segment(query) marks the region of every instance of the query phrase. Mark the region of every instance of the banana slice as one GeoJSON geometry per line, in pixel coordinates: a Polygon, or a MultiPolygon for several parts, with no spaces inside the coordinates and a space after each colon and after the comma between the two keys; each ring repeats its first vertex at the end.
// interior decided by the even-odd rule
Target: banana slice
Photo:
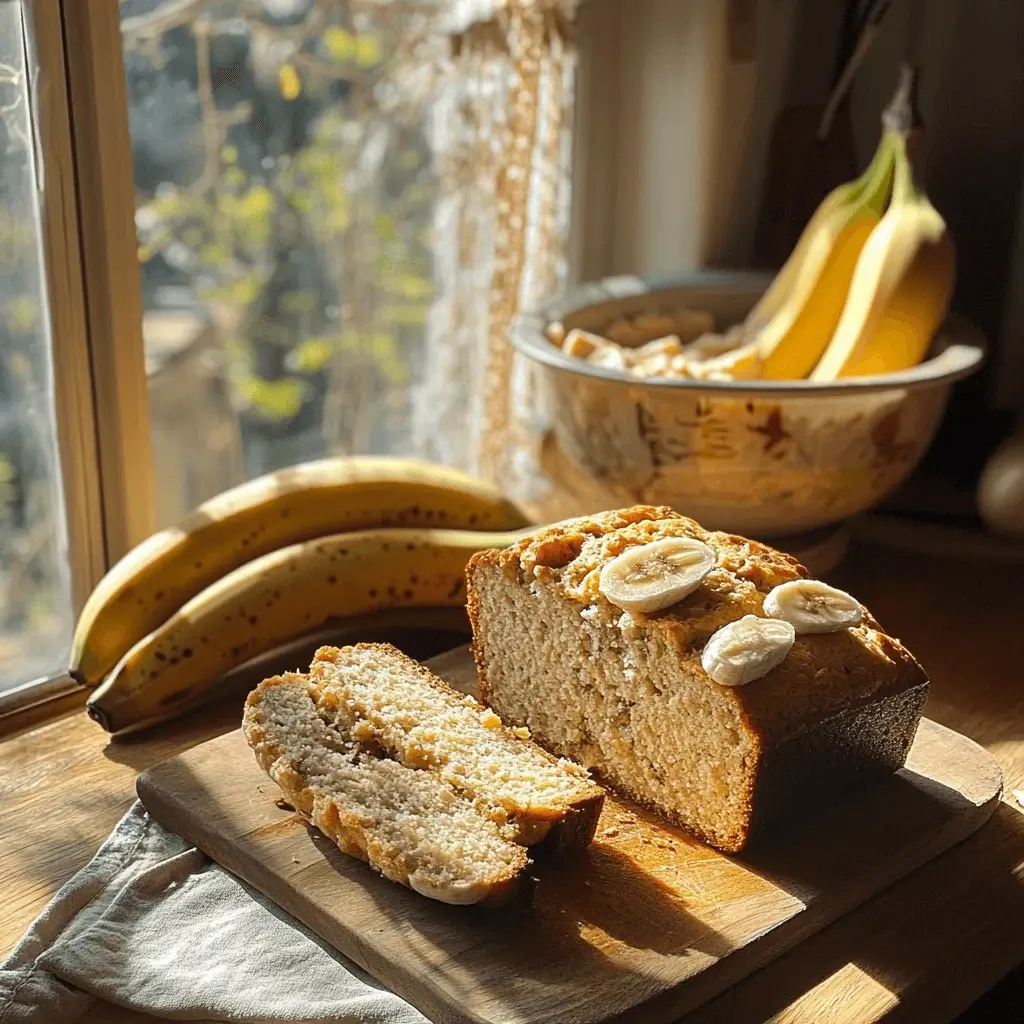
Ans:
{"type": "Polygon", "coordinates": [[[562,348],[566,354],[583,359],[587,359],[596,352],[610,346],[607,339],[580,329],[573,329],[565,336],[562,348]]]}
{"type": "Polygon", "coordinates": [[[633,350],[633,358],[640,361],[659,356],[674,356],[682,353],[682,345],[677,335],[667,335],[646,343],[633,350]]]}
{"type": "Polygon", "coordinates": [[[566,339],[566,333],[563,323],[557,322],[550,322],[545,328],[545,334],[550,342],[560,347],[566,339]]]}
{"type": "Polygon", "coordinates": [[[781,620],[747,615],[720,628],[709,640],[702,654],[702,665],[712,680],[720,685],[731,686],[744,685],[765,675],[784,660],[794,643],[796,632],[792,624],[781,620]]]}
{"type": "Polygon", "coordinates": [[[863,619],[863,609],[859,602],[847,593],[818,580],[796,580],[776,586],[765,598],[763,607],[766,615],[789,622],[794,626],[797,633],[826,633],[858,625],[863,619]]]}
{"type": "Polygon", "coordinates": [[[626,370],[629,364],[629,360],[624,349],[615,345],[606,345],[605,347],[597,350],[587,357],[587,361],[591,364],[616,370],[626,370]]]}
{"type": "Polygon", "coordinates": [[[715,552],[707,545],[688,536],[664,539],[629,549],[606,564],[599,575],[599,590],[612,603],[626,611],[646,613],[664,609],[680,601],[696,589],[715,564],[715,552]]]}

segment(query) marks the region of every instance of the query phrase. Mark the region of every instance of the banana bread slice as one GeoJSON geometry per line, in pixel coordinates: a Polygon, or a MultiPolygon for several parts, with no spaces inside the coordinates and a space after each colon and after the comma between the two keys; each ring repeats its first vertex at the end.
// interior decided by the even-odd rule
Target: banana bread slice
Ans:
{"type": "Polygon", "coordinates": [[[407,767],[432,773],[475,804],[480,813],[501,825],[512,825],[519,843],[558,854],[590,844],[603,804],[604,792],[580,766],[555,758],[529,740],[527,729],[505,727],[496,713],[450,687],[423,666],[388,644],[363,643],[341,649],[325,646],[316,653],[310,669],[311,679],[320,687],[316,700],[321,714],[360,743],[376,745],[407,767]]]}
{"type": "Polygon", "coordinates": [[[353,740],[351,736],[326,719],[316,703],[320,687],[305,676],[294,674],[265,679],[247,698],[242,729],[259,762],[295,809],[350,855],[365,861],[385,876],[431,898],[453,904],[485,903],[498,905],[531,895],[527,850],[515,840],[514,829],[485,817],[452,786],[433,773],[410,769],[353,740]]]}
{"type": "MultiPolygon", "coordinates": [[[[776,586],[809,576],[793,558],[742,537],[710,532],[668,508],[640,506],[545,526],[508,549],[475,554],[467,570],[469,611],[482,697],[508,723],[528,726],[541,746],[594,770],[598,778],[727,852],[740,851],[761,827],[814,806],[860,780],[895,771],[905,762],[927,693],[927,678],[915,659],[864,610],[858,623],[826,632],[803,632],[767,614],[764,600],[776,586]],[[656,551],[681,549],[688,560],[676,579],[681,597],[660,610],[626,611],[605,596],[601,572],[624,551],[672,538],[692,538],[714,553],[703,570],[686,544],[657,545],[656,551]],[[756,671],[717,672],[717,678],[741,685],[715,683],[703,665],[732,654],[750,633],[748,616],[772,619],[776,647],[756,671]],[[707,572],[695,585],[685,576],[707,572]]],[[[656,575],[626,581],[644,602],[656,575]]]]}

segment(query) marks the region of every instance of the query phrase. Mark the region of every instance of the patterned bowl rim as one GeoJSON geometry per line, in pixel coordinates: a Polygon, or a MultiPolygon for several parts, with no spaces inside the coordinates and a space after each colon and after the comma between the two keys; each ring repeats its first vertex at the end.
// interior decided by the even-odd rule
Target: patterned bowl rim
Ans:
{"type": "Polygon", "coordinates": [[[950,313],[933,341],[930,358],[915,367],[895,373],[848,378],[839,382],[789,381],[699,381],[681,378],[637,378],[569,356],[545,336],[546,326],[589,307],[633,297],[692,290],[753,293],[763,292],[773,276],[763,273],[707,270],[659,277],[619,276],[577,286],[535,309],[516,318],[508,334],[516,351],[534,361],[554,369],[574,373],[633,388],[673,388],[719,396],[756,395],[819,397],[873,393],[897,389],[914,390],[947,386],[976,372],[985,357],[985,338],[981,331],[964,317],[950,313]]]}

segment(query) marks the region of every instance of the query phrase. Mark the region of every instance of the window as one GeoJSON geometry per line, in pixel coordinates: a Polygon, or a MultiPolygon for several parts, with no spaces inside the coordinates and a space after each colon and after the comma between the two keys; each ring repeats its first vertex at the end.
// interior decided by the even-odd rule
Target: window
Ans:
{"type": "Polygon", "coordinates": [[[28,47],[23,5],[15,0],[0,0],[0,319],[0,690],[14,688],[65,668],[73,621],[67,533],[58,450],[49,300],[43,254],[43,227],[38,186],[46,177],[37,162],[31,85],[38,68],[28,47]]]}
{"type": "Polygon", "coordinates": [[[562,12],[544,5],[503,18],[482,5],[433,0],[105,0],[83,4],[66,0],[0,1],[3,17],[3,213],[20,245],[4,252],[0,478],[0,685],[2,714],[16,685],[46,676],[60,682],[76,612],[108,566],[159,526],[234,483],[298,461],[347,452],[406,453],[471,466],[475,439],[507,404],[508,367],[489,360],[517,303],[562,278],[573,63],[562,12]],[[32,100],[29,70],[38,71],[39,96],[32,100]],[[541,168],[529,159],[540,150],[549,158],[541,168]]]}

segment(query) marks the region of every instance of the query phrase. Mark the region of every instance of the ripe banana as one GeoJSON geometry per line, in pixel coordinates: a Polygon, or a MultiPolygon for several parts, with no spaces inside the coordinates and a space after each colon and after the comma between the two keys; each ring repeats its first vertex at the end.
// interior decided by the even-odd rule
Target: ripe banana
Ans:
{"type": "Polygon", "coordinates": [[[87,702],[88,713],[108,731],[115,732],[168,718],[200,700],[227,670],[311,632],[333,621],[392,607],[445,607],[465,604],[465,568],[470,556],[480,550],[508,546],[523,534],[450,530],[390,529],[332,535],[274,551],[241,566],[187,602],[174,616],[134,646],[87,702]]]}
{"type": "Polygon", "coordinates": [[[925,356],[932,339],[948,310],[955,278],[955,258],[952,242],[942,217],[915,184],[905,141],[899,140],[894,191],[891,206],[871,234],[860,255],[841,316],[826,350],[811,376],[812,381],[831,381],[844,377],[895,372],[917,365],[925,356]]]}
{"type": "Polygon", "coordinates": [[[791,623],[780,620],[747,615],[722,627],[711,637],[702,653],[702,666],[713,681],[721,685],[730,686],[744,685],[765,675],[783,661],[795,642],[795,629],[791,623]]]}
{"type": "Polygon", "coordinates": [[[821,581],[801,579],[788,582],[773,588],[765,597],[763,607],[765,615],[791,623],[797,633],[826,633],[858,625],[863,619],[863,608],[857,600],[847,593],[821,581]]]}
{"type": "Polygon", "coordinates": [[[601,571],[599,579],[599,590],[612,603],[626,611],[648,613],[666,608],[680,601],[697,588],[714,566],[716,559],[715,553],[708,545],[688,537],[669,538],[630,548],[607,563],[601,571]]]}
{"type": "Polygon", "coordinates": [[[843,312],[843,304],[861,252],[878,221],[889,194],[892,179],[896,135],[885,131],[870,165],[862,177],[835,190],[823,202],[802,235],[795,250],[780,273],[782,294],[773,286],[748,319],[748,337],[752,337],[759,361],[759,376],[769,379],[797,379],[806,377],[817,364],[843,312]]]}
{"type": "Polygon", "coordinates": [[[184,603],[234,569],[259,556],[302,541],[341,532],[379,527],[435,527],[476,530],[514,530],[528,525],[528,520],[492,486],[450,468],[395,458],[351,457],[319,461],[276,472],[231,489],[203,504],[182,522],[153,536],[122,558],[98,584],[81,613],[73,640],[70,665],[74,678],[94,687],[137,642],[169,619],[184,603]]]}

